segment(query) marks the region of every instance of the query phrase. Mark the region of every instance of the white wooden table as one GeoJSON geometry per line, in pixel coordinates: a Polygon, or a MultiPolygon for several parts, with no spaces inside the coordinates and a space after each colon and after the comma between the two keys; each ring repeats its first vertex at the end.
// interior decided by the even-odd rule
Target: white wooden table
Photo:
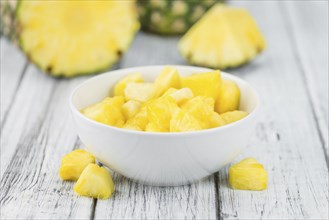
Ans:
{"type": "MultiPolygon", "coordinates": [[[[223,169],[217,173],[200,182],[180,187],[152,187],[137,184],[116,173],[114,175],[116,191],[113,197],[105,201],[76,196],[72,189],[73,183],[60,181],[58,174],[59,165],[62,156],[74,149],[83,147],[72,126],[72,121],[68,106],[68,96],[73,88],[91,76],[69,79],[55,79],[40,72],[35,66],[31,65],[17,49],[4,39],[1,40],[1,219],[175,219],[328,219],[328,92],[328,1],[236,1],[229,4],[246,7],[251,11],[259,24],[266,38],[268,47],[265,52],[249,65],[228,71],[245,79],[255,86],[261,95],[262,106],[261,119],[256,133],[248,147],[236,160],[249,156],[257,158],[267,169],[269,173],[268,189],[262,192],[236,191],[229,188],[227,181],[227,169],[223,169]]],[[[185,64],[177,50],[178,37],[161,37],[141,32],[117,68],[156,64],[185,64]]]]}

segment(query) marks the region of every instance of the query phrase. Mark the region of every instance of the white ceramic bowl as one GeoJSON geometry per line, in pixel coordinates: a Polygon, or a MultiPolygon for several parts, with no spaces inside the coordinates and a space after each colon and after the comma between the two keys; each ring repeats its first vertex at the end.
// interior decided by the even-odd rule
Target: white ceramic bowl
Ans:
{"type": "MultiPolygon", "coordinates": [[[[88,151],[94,154],[100,162],[117,172],[136,181],[152,185],[179,185],[189,183],[203,178],[216,172],[235,158],[246,146],[254,130],[259,102],[258,96],[253,88],[247,83],[237,77],[222,72],[222,78],[234,80],[241,90],[241,96],[240,109],[249,112],[248,116],[237,122],[221,127],[199,131],[175,133],[154,133],[129,130],[109,126],[89,119],[80,113],[79,110],[101,100],[111,94],[111,88],[117,81],[126,75],[136,72],[140,72],[146,81],[155,79],[165,66],[145,66],[113,71],[96,76],[79,85],[73,92],[70,98],[70,105],[78,134],[88,151]]],[[[186,66],[175,66],[182,76],[209,71],[209,69],[186,66]]]]}

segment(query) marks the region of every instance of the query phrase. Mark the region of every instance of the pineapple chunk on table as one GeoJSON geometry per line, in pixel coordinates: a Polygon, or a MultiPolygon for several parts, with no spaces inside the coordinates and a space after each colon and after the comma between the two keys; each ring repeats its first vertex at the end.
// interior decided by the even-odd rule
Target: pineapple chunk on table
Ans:
{"type": "Polygon", "coordinates": [[[230,185],[233,189],[248,190],[263,190],[267,188],[268,174],[264,167],[257,160],[253,158],[247,158],[235,164],[229,168],[229,181],[230,185]]]}
{"type": "Polygon", "coordinates": [[[114,190],[114,184],[112,178],[110,174],[104,167],[100,167],[96,164],[89,164],[83,171],[79,178],[74,187],[74,191],[79,195],[82,196],[86,196],[99,199],[107,199],[113,194],[114,190]]]}
{"type": "Polygon", "coordinates": [[[62,180],[69,180],[74,181],[78,180],[78,179],[83,171],[89,164],[94,163],[95,163],[95,159],[93,155],[86,151],[82,149],[78,149],[71,152],[65,155],[62,159],[59,174],[62,180]]]}

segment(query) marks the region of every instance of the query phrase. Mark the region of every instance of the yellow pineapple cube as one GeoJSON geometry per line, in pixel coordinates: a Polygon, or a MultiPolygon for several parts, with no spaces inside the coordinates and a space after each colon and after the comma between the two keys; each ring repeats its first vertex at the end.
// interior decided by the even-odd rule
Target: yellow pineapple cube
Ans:
{"type": "Polygon", "coordinates": [[[98,165],[94,164],[89,164],[84,170],[80,176],[74,187],[74,191],[79,195],[82,196],[86,196],[99,199],[107,199],[111,196],[114,191],[114,184],[111,176],[109,172],[103,167],[99,167],[98,165]]]}
{"type": "Polygon", "coordinates": [[[202,124],[198,119],[188,112],[180,109],[175,111],[170,121],[170,132],[177,132],[192,131],[201,130],[203,129],[203,125],[202,124]]]}
{"type": "Polygon", "coordinates": [[[234,81],[228,80],[222,80],[222,83],[220,91],[219,96],[216,101],[215,108],[216,112],[220,114],[230,111],[233,111],[238,109],[239,108],[240,98],[240,90],[236,83],[234,81]]]}
{"type": "Polygon", "coordinates": [[[128,101],[122,105],[122,111],[124,115],[127,120],[133,117],[139,110],[141,106],[141,103],[138,101],[134,100],[130,100],[128,101]]]}
{"type": "Polygon", "coordinates": [[[82,114],[89,118],[99,122],[105,124],[118,127],[122,127],[123,126],[125,122],[125,118],[121,110],[121,108],[124,102],[124,97],[120,96],[115,96],[117,97],[108,97],[106,98],[102,101],[81,110],[82,114]]]}
{"type": "Polygon", "coordinates": [[[131,124],[127,124],[127,123],[121,128],[132,130],[142,131],[142,129],[137,125],[131,124]]]}
{"type": "Polygon", "coordinates": [[[150,123],[155,124],[154,126],[159,128],[159,130],[164,131],[169,131],[170,120],[174,111],[179,108],[176,103],[174,99],[171,97],[167,96],[165,97],[161,97],[153,101],[147,105],[147,116],[150,123]]]}
{"type": "Polygon", "coordinates": [[[128,83],[135,82],[143,82],[143,79],[140,73],[136,73],[127,76],[123,78],[114,86],[114,90],[113,92],[114,96],[124,96],[124,91],[128,83]]]}
{"type": "Polygon", "coordinates": [[[209,124],[210,128],[213,128],[222,126],[227,124],[225,120],[216,112],[213,112],[209,114],[209,124]]]}
{"type": "Polygon", "coordinates": [[[95,159],[93,155],[86,151],[82,149],[78,149],[71,152],[65,155],[62,159],[59,174],[62,180],[69,180],[74,181],[78,180],[78,179],[83,171],[89,164],[94,163],[95,163],[95,159]]]}
{"type": "Polygon", "coordinates": [[[232,123],[236,121],[240,120],[248,115],[248,113],[244,111],[234,110],[236,111],[230,111],[219,115],[225,120],[226,124],[232,123]]]}
{"type": "Polygon", "coordinates": [[[155,97],[155,87],[153,83],[138,83],[130,82],[129,84],[128,82],[124,91],[125,96],[126,100],[134,100],[142,102],[145,102],[155,97]]]}
{"type": "Polygon", "coordinates": [[[156,79],[154,83],[155,85],[156,90],[155,93],[155,97],[157,97],[161,96],[164,92],[170,88],[180,88],[180,77],[178,73],[177,69],[169,66],[166,66],[162,71],[158,77],[156,79]]]}
{"type": "Polygon", "coordinates": [[[193,93],[191,89],[189,88],[183,88],[178,90],[174,92],[173,92],[167,96],[173,97],[172,98],[176,101],[177,104],[181,104],[192,98],[193,98],[193,93]]]}
{"type": "Polygon", "coordinates": [[[230,185],[233,189],[248,190],[263,190],[267,188],[268,175],[266,170],[265,169],[256,159],[252,158],[247,158],[234,165],[229,168],[229,181],[230,185]]]}
{"type": "Polygon", "coordinates": [[[191,76],[184,77],[181,79],[182,87],[185,87],[190,88],[195,96],[203,96],[212,97],[215,101],[219,95],[221,84],[221,77],[219,69],[214,71],[206,73],[195,74],[189,75],[191,76]]]}
{"type": "Polygon", "coordinates": [[[165,91],[165,93],[161,96],[168,96],[172,94],[177,91],[179,90],[175,88],[169,88],[169,89],[165,91]]]}
{"type": "Polygon", "coordinates": [[[147,113],[147,109],[146,105],[143,105],[137,113],[132,118],[128,119],[124,127],[129,128],[135,130],[145,130],[145,128],[149,121],[148,118],[147,113]]]}
{"type": "Polygon", "coordinates": [[[169,132],[169,131],[166,127],[162,126],[157,125],[159,124],[152,123],[148,123],[145,128],[145,131],[150,132],[169,132]]]}

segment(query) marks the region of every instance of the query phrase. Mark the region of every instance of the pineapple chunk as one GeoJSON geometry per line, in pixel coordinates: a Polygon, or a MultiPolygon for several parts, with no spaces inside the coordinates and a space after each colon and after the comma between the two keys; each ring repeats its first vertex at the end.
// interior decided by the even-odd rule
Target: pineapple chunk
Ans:
{"type": "Polygon", "coordinates": [[[127,76],[120,80],[114,87],[114,92],[113,90],[114,96],[124,96],[124,91],[128,83],[135,82],[143,82],[143,79],[140,73],[136,73],[127,76]]]}
{"type": "Polygon", "coordinates": [[[128,130],[133,130],[142,131],[142,130],[139,126],[132,124],[126,124],[121,128],[130,129],[128,130]]]}
{"type": "Polygon", "coordinates": [[[99,199],[107,199],[111,196],[114,191],[114,184],[111,176],[109,172],[103,167],[99,167],[98,165],[94,164],[89,164],[84,170],[76,183],[74,187],[74,190],[78,195],[82,196],[86,196],[99,199]]]}
{"type": "Polygon", "coordinates": [[[156,79],[154,83],[155,85],[156,90],[155,91],[155,97],[157,97],[161,96],[164,92],[170,88],[180,88],[180,77],[178,73],[177,69],[169,66],[166,66],[162,71],[158,77],[156,79]]]}
{"type": "Polygon", "coordinates": [[[130,82],[132,83],[127,83],[126,87],[124,91],[125,96],[127,100],[136,100],[141,102],[145,102],[153,98],[154,97],[155,87],[153,83],[138,83],[130,82]]]}
{"type": "Polygon", "coordinates": [[[104,100],[100,102],[83,109],[81,111],[85,116],[89,118],[104,124],[110,125],[118,127],[122,127],[123,126],[125,122],[125,118],[121,110],[122,106],[124,102],[124,98],[120,96],[116,96],[118,97],[108,97],[104,99],[104,100]]]}
{"type": "Polygon", "coordinates": [[[128,120],[124,126],[134,130],[144,130],[149,121],[147,115],[147,109],[146,105],[145,105],[140,108],[140,109],[136,114],[136,115],[128,120]]]}
{"type": "Polygon", "coordinates": [[[168,130],[164,127],[157,125],[159,124],[152,123],[148,123],[145,128],[145,131],[150,132],[169,132],[169,130],[168,130]]]}
{"type": "Polygon", "coordinates": [[[241,9],[225,6],[221,4],[216,4],[196,23],[189,30],[181,39],[179,43],[179,49],[184,58],[189,62],[196,65],[205,66],[217,69],[224,69],[230,67],[235,67],[245,63],[252,59],[265,48],[265,41],[255,22],[252,17],[246,9],[241,9]]]}
{"type": "Polygon", "coordinates": [[[243,111],[235,110],[236,111],[232,111],[221,114],[220,115],[222,118],[226,123],[227,124],[232,123],[241,119],[247,116],[248,114],[248,113],[243,111]]]}
{"type": "Polygon", "coordinates": [[[124,115],[127,120],[133,117],[139,110],[141,106],[141,103],[138,101],[134,100],[130,100],[128,101],[122,105],[122,111],[124,115]]]}
{"type": "Polygon", "coordinates": [[[147,116],[150,123],[154,124],[153,127],[158,127],[159,130],[164,131],[169,131],[170,120],[174,111],[179,108],[176,103],[174,99],[171,97],[160,97],[147,105],[147,116]]]}
{"type": "Polygon", "coordinates": [[[166,91],[165,92],[162,96],[168,96],[172,94],[177,91],[179,90],[175,88],[170,88],[166,91]]]}
{"type": "Polygon", "coordinates": [[[163,94],[163,97],[167,96],[171,97],[175,100],[177,104],[181,104],[192,98],[193,98],[193,93],[191,89],[187,88],[178,89],[170,88],[163,94]]]}
{"type": "Polygon", "coordinates": [[[211,119],[213,119],[214,113],[214,102],[213,98],[209,97],[201,96],[197,96],[193,98],[192,98],[182,105],[182,109],[186,111],[192,115],[200,121],[204,129],[211,128],[212,124],[211,119]]]}
{"type": "Polygon", "coordinates": [[[91,163],[95,163],[95,159],[93,155],[86,151],[82,149],[78,149],[71,152],[65,155],[62,159],[59,174],[62,180],[70,180],[74,181],[78,180],[78,179],[85,168],[91,163]]]}
{"type": "Polygon", "coordinates": [[[182,87],[186,87],[190,88],[195,96],[203,96],[212,97],[215,101],[219,95],[221,85],[221,81],[220,70],[210,72],[206,73],[195,74],[185,77],[184,76],[181,80],[182,84],[182,87]]]}
{"type": "Polygon", "coordinates": [[[217,100],[215,106],[215,110],[220,114],[230,111],[236,110],[239,108],[240,98],[240,90],[236,83],[230,80],[223,80],[218,99],[217,100]]]}
{"type": "Polygon", "coordinates": [[[180,109],[175,111],[170,121],[170,132],[178,132],[191,131],[202,130],[203,128],[202,124],[198,119],[188,112],[180,109]]]}
{"type": "Polygon", "coordinates": [[[248,190],[263,190],[267,188],[268,175],[267,172],[263,166],[263,165],[259,164],[257,160],[253,158],[247,158],[234,165],[230,167],[229,172],[229,179],[230,185],[233,189],[248,190]]]}

